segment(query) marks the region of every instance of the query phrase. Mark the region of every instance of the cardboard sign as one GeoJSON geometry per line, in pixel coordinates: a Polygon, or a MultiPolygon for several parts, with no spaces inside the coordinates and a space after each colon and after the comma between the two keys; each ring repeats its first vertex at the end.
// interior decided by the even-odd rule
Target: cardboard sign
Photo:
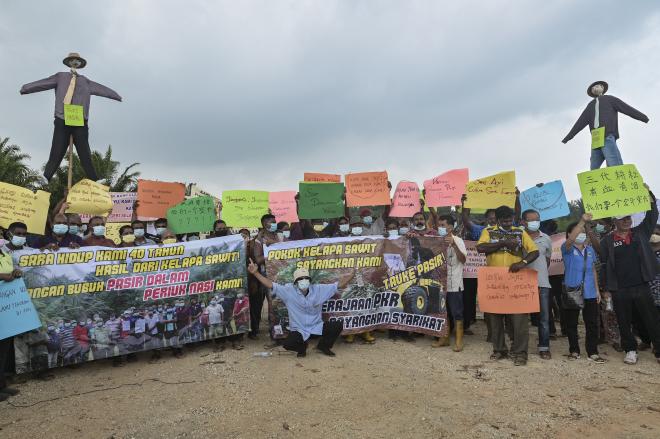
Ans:
{"type": "Polygon", "coordinates": [[[340,183],[340,175],[335,174],[313,173],[304,173],[304,182],[331,182],[340,183]]]}
{"type": "Polygon", "coordinates": [[[105,237],[115,242],[116,246],[117,245],[121,244],[121,240],[120,236],[119,231],[122,227],[126,225],[130,225],[130,222],[126,222],[124,223],[106,223],[106,230],[105,237]]]}
{"type": "Polygon", "coordinates": [[[514,207],[516,195],[515,194],[515,171],[508,171],[471,181],[467,184],[465,192],[467,196],[464,208],[496,208],[505,205],[510,207],[514,207]]]}
{"type": "Polygon", "coordinates": [[[8,338],[41,327],[41,322],[29,294],[23,279],[19,278],[9,282],[5,281],[0,281],[0,340],[8,338]]]}
{"type": "Polygon", "coordinates": [[[531,209],[536,210],[540,215],[540,220],[543,221],[565,216],[570,214],[569,206],[565,194],[563,186],[561,181],[557,180],[540,186],[535,186],[520,193],[521,212],[531,209]]]}
{"type": "Polygon", "coordinates": [[[538,289],[538,275],[536,271],[531,269],[523,269],[516,273],[509,272],[509,267],[481,267],[478,271],[478,297],[479,307],[482,312],[498,314],[515,314],[534,313],[540,311],[540,305],[538,289]]]}
{"type": "Polygon", "coordinates": [[[345,210],[343,198],[344,192],[344,184],[340,183],[309,183],[301,182],[299,185],[299,218],[304,219],[325,219],[338,218],[344,216],[345,210]]]}
{"type": "Polygon", "coordinates": [[[268,213],[269,205],[269,194],[265,191],[239,190],[223,191],[222,198],[223,208],[222,213],[223,219],[229,227],[261,228],[261,217],[268,213]]]}
{"type": "Polygon", "coordinates": [[[585,211],[592,214],[594,219],[609,217],[628,215],[639,212],[644,212],[650,210],[650,198],[648,190],[644,186],[643,179],[633,164],[603,168],[578,174],[578,179],[585,211]]]}
{"type": "Polygon", "coordinates": [[[291,224],[299,221],[297,213],[297,204],[295,199],[296,195],[296,191],[283,191],[279,192],[269,192],[269,207],[272,214],[275,215],[277,223],[283,221],[291,224]]]}
{"type": "Polygon", "coordinates": [[[138,189],[137,194],[138,203],[137,214],[141,217],[160,218],[167,216],[167,209],[181,203],[185,198],[185,185],[181,183],[166,182],[146,180],[138,180],[138,189]]]}
{"type": "Polygon", "coordinates": [[[168,228],[177,234],[200,232],[208,232],[213,230],[213,225],[217,218],[215,200],[210,196],[198,196],[184,201],[171,208],[169,208],[167,212],[168,228]]]}
{"type": "Polygon", "coordinates": [[[486,266],[486,257],[485,253],[479,253],[476,248],[476,241],[471,241],[465,240],[464,242],[467,250],[466,261],[463,267],[463,278],[477,278],[477,274],[480,267],[486,266]]]}
{"type": "Polygon", "coordinates": [[[390,216],[397,218],[409,218],[421,210],[420,197],[420,192],[417,184],[413,182],[400,181],[397,186],[392,201],[392,207],[390,211],[390,216]]]}
{"type": "Polygon", "coordinates": [[[92,216],[97,215],[107,216],[113,210],[113,204],[109,190],[109,187],[88,179],[84,179],[72,186],[68,193],[66,201],[68,205],[67,213],[87,214],[92,216]]]}
{"type": "MultiPolygon", "coordinates": [[[[113,205],[112,211],[106,219],[106,222],[131,222],[132,220],[134,204],[137,198],[137,192],[110,192],[113,205]]],[[[87,222],[91,219],[92,215],[86,214],[79,214],[83,223],[87,222]]]]}
{"type": "Polygon", "coordinates": [[[601,127],[591,130],[592,142],[591,147],[592,149],[596,149],[600,148],[604,146],[605,138],[605,127],[601,127]]]}
{"type": "Polygon", "coordinates": [[[29,232],[34,234],[43,235],[45,231],[46,220],[48,215],[49,207],[50,193],[40,190],[35,193],[28,189],[2,182],[0,182],[0,226],[6,229],[12,222],[22,222],[26,224],[29,232]]]}
{"type": "Polygon", "coordinates": [[[566,240],[566,235],[563,233],[558,233],[550,236],[552,243],[552,252],[550,264],[548,270],[549,275],[564,275],[564,269],[563,258],[562,254],[561,247],[566,240]]]}
{"type": "Polygon", "coordinates": [[[352,207],[386,205],[390,205],[390,200],[387,171],[381,172],[372,172],[349,174],[345,175],[346,189],[346,196],[347,206],[352,207]]]}
{"type": "Polygon", "coordinates": [[[462,196],[465,192],[466,186],[469,180],[469,171],[466,167],[462,169],[457,169],[446,172],[432,179],[424,181],[426,204],[431,207],[439,207],[460,205],[462,196]]]}
{"type": "Polygon", "coordinates": [[[84,117],[84,110],[82,105],[78,105],[64,104],[64,118],[66,126],[84,126],[85,122],[84,117]]]}

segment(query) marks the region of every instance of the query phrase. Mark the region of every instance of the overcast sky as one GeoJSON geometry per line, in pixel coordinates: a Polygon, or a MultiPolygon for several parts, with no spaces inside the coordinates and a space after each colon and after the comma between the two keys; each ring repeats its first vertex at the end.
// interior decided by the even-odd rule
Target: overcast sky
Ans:
{"type": "Polygon", "coordinates": [[[19,96],[20,85],[66,70],[60,60],[75,50],[89,61],[82,74],[117,91],[125,100],[121,103],[93,96],[90,114],[90,144],[98,150],[113,145],[115,157],[125,164],[139,162],[143,178],[196,183],[216,195],[227,189],[295,190],[304,171],[340,173],[387,170],[394,185],[400,180],[423,181],[447,170],[468,166],[471,179],[515,168],[520,190],[539,182],[562,179],[570,199],[579,196],[576,173],[589,169],[590,137],[586,129],[567,145],[560,143],[589,100],[585,88],[595,80],[608,80],[611,93],[651,117],[649,125],[621,116],[619,145],[625,162],[636,164],[647,182],[658,190],[660,90],[660,1],[460,1],[199,1],[35,2],[3,0],[0,18],[0,137],[8,137],[32,156],[32,166],[41,168],[50,150],[54,94],[50,92],[19,96]]]}

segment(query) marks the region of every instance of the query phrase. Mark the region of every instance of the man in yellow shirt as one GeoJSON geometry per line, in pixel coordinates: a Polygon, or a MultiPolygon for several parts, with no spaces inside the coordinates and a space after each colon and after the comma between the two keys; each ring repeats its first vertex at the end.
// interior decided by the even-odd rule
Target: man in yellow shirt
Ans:
{"type": "MultiPolygon", "coordinates": [[[[486,254],[487,266],[502,267],[509,267],[510,272],[516,272],[526,267],[538,257],[539,253],[535,243],[522,227],[517,227],[513,225],[514,212],[509,206],[501,206],[495,210],[497,225],[488,227],[483,230],[477,245],[477,251],[486,254]]],[[[512,322],[513,330],[513,339],[511,349],[511,355],[515,365],[526,365],[529,334],[529,314],[499,314],[485,313],[484,316],[491,328],[492,333],[493,353],[490,359],[497,360],[508,357],[509,353],[504,336],[504,320],[508,316],[512,322]]]]}

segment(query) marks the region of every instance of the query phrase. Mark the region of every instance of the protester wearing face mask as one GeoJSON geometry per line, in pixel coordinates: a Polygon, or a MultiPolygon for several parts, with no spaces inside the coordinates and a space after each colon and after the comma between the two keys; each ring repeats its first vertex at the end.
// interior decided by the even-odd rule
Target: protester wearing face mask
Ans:
{"type": "Polygon", "coordinates": [[[291,235],[291,232],[289,223],[282,221],[278,223],[277,224],[277,233],[278,239],[281,243],[282,242],[288,241],[291,235]]]}
{"type": "MultiPolygon", "coordinates": [[[[450,215],[443,215],[438,218],[438,234],[444,241],[447,245],[447,305],[454,321],[455,335],[455,344],[453,348],[454,352],[459,352],[463,350],[463,334],[464,330],[463,321],[463,268],[467,255],[467,250],[463,240],[459,237],[454,235],[455,219],[450,215]]],[[[434,347],[449,346],[449,335],[436,339],[432,346],[434,347]]]]}
{"type": "Polygon", "coordinates": [[[337,283],[331,284],[311,284],[310,272],[304,268],[299,268],[294,272],[293,283],[282,285],[273,282],[260,273],[256,264],[251,260],[247,270],[261,282],[268,290],[272,290],[272,297],[277,297],[286,305],[289,317],[289,334],[282,344],[286,350],[297,352],[298,357],[306,356],[308,340],[313,335],[321,336],[317,346],[318,350],[328,356],[336,355],[331,349],[343,328],[342,322],[338,321],[323,322],[321,312],[323,303],[335,295],[338,287],[337,283]]]}
{"type": "Polygon", "coordinates": [[[119,233],[121,242],[117,247],[134,247],[136,238],[133,230],[130,225],[124,225],[119,229],[119,233]]]}
{"type": "Polygon", "coordinates": [[[361,218],[359,219],[354,219],[351,221],[350,228],[350,236],[356,237],[359,236],[366,236],[364,232],[365,232],[365,227],[367,226],[363,223],[361,218]]]}
{"type": "Polygon", "coordinates": [[[92,233],[83,240],[82,246],[91,246],[112,247],[116,246],[114,242],[106,237],[105,234],[106,233],[105,220],[99,216],[95,216],[90,219],[89,224],[92,233]]]}
{"type": "Polygon", "coordinates": [[[540,231],[540,215],[536,210],[528,209],[522,213],[522,223],[525,229],[536,245],[539,251],[539,257],[529,264],[529,267],[533,269],[537,272],[539,293],[540,309],[538,317],[538,349],[540,358],[547,360],[551,359],[550,346],[550,313],[551,301],[550,292],[551,286],[549,278],[548,270],[552,253],[552,242],[549,236],[540,231]]]}
{"type": "Polygon", "coordinates": [[[365,236],[382,235],[385,230],[385,223],[382,217],[375,217],[373,211],[369,208],[364,208],[360,210],[360,214],[362,226],[362,235],[365,236]]]}
{"type": "Polygon", "coordinates": [[[194,232],[196,233],[190,233],[186,234],[185,241],[188,242],[201,240],[198,232],[194,232]]]}
{"type": "Polygon", "coordinates": [[[324,237],[330,237],[333,232],[332,227],[328,227],[330,226],[329,222],[323,219],[314,219],[310,220],[302,220],[300,224],[302,228],[302,239],[312,239],[324,237]]]}
{"type": "Polygon", "coordinates": [[[148,237],[146,233],[146,225],[143,221],[139,220],[134,220],[130,223],[135,237],[134,242],[134,246],[138,246],[153,245],[157,243],[154,240],[148,237]]]}
{"type": "Polygon", "coordinates": [[[399,221],[396,219],[391,217],[386,220],[385,225],[385,230],[384,237],[389,238],[396,238],[400,236],[399,233],[399,221]]]}
{"type": "Polygon", "coordinates": [[[653,344],[657,361],[660,363],[660,325],[650,290],[649,283],[655,279],[658,271],[656,257],[651,247],[650,241],[658,220],[658,212],[656,199],[653,193],[649,190],[651,209],[647,211],[644,219],[637,227],[632,227],[632,219],[630,215],[614,218],[615,230],[601,239],[601,273],[606,290],[604,297],[611,297],[617,317],[621,338],[622,349],[627,353],[624,360],[625,364],[636,364],[638,359],[637,354],[637,341],[631,330],[633,314],[636,312],[641,323],[653,344]]]}
{"type": "Polygon", "coordinates": [[[351,227],[349,219],[346,217],[340,217],[336,222],[332,236],[335,237],[346,237],[351,236],[351,227]]]}
{"type": "MultiPolygon", "coordinates": [[[[508,267],[510,272],[517,272],[526,267],[538,257],[539,253],[535,243],[523,228],[513,226],[514,218],[514,212],[509,206],[502,206],[496,209],[497,226],[488,226],[483,232],[477,244],[477,251],[486,254],[487,266],[508,267]]],[[[485,313],[484,317],[488,320],[492,333],[493,353],[490,358],[496,360],[507,358],[509,353],[504,336],[504,321],[507,317],[512,322],[513,338],[511,349],[511,355],[516,366],[522,366],[527,364],[529,333],[529,314],[501,314],[485,313]]]]}
{"type": "Polygon", "coordinates": [[[224,220],[216,220],[213,225],[213,232],[211,236],[208,237],[221,237],[228,236],[229,234],[229,230],[224,220]]]}
{"type": "Polygon", "coordinates": [[[177,239],[176,234],[175,234],[167,228],[161,235],[158,244],[161,245],[169,245],[177,243],[177,239]]]}
{"type": "Polygon", "coordinates": [[[407,235],[410,236],[439,236],[436,230],[428,228],[426,218],[424,212],[419,212],[414,214],[412,218],[411,228],[407,235]]]}
{"type": "Polygon", "coordinates": [[[9,252],[17,251],[21,250],[32,249],[26,245],[27,239],[27,226],[23,223],[19,222],[11,223],[5,233],[5,237],[6,241],[5,246],[9,252]]]}
{"type": "Polygon", "coordinates": [[[65,214],[55,214],[52,221],[51,233],[43,236],[38,239],[35,244],[37,248],[44,250],[57,251],[61,248],[68,248],[75,249],[80,247],[82,243],[82,239],[76,234],[70,233],[70,229],[69,220],[65,214]]]}
{"type": "MultiPolygon", "coordinates": [[[[277,225],[275,216],[271,214],[262,215],[261,222],[262,227],[257,236],[252,243],[250,256],[257,264],[261,273],[265,275],[265,269],[264,247],[272,245],[280,242],[277,232],[277,225]]],[[[249,301],[251,328],[247,338],[256,339],[259,333],[263,303],[268,294],[264,286],[259,283],[253,283],[253,287],[248,290],[249,294],[249,301]]]]}
{"type": "Polygon", "coordinates": [[[68,213],[64,215],[66,215],[68,222],[69,229],[68,233],[78,237],[82,240],[83,236],[83,224],[80,215],[73,213],[68,213]]]}
{"type": "Polygon", "coordinates": [[[156,234],[154,235],[148,235],[148,237],[152,239],[157,243],[163,239],[163,235],[168,229],[168,223],[166,218],[158,218],[154,223],[156,234]]]}
{"type": "MultiPolygon", "coordinates": [[[[561,247],[564,266],[564,284],[566,289],[573,289],[581,287],[584,304],[582,311],[582,315],[586,329],[585,346],[589,360],[599,364],[606,362],[598,353],[598,321],[599,303],[601,299],[597,279],[597,273],[595,268],[596,254],[595,249],[590,245],[587,237],[586,228],[590,223],[592,216],[588,213],[583,215],[579,222],[570,224],[567,228],[565,243],[561,247]]],[[[572,308],[566,304],[563,304],[562,315],[565,321],[569,344],[569,360],[576,360],[580,358],[580,349],[578,339],[578,321],[580,310],[572,308]]]]}

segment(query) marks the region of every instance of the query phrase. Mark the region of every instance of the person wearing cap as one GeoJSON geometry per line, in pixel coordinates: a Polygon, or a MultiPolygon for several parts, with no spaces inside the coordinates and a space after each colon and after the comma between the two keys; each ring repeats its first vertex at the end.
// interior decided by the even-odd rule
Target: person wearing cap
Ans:
{"type": "Polygon", "coordinates": [[[619,326],[622,348],[626,353],[624,361],[627,364],[636,364],[638,360],[637,351],[637,341],[631,330],[633,314],[637,313],[653,344],[657,361],[660,363],[660,326],[650,289],[649,283],[654,280],[658,270],[656,258],[650,244],[650,240],[658,220],[658,211],[656,197],[649,189],[649,196],[651,200],[651,209],[647,211],[644,219],[637,227],[632,227],[632,219],[630,215],[614,217],[615,230],[600,241],[601,259],[601,274],[605,288],[604,297],[611,297],[619,326]]]}
{"type": "Polygon", "coordinates": [[[88,140],[89,129],[88,124],[90,100],[92,95],[122,101],[122,97],[113,90],[103,85],[90,80],[82,75],[78,74],[77,70],[85,67],[88,62],[77,53],[70,53],[63,61],[64,65],[70,68],[70,72],[59,72],[47,78],[23,85],[20,91],[21,95],[55,89],[54,131],[51,150],[49,158],[44,170],[44,176],[49,182],[57,170],[67,150],[71,136],[87,178],[96,181],[98,177],[93,165],[88,140]],[[71,105],[82,107],[84,122],[82,126],[65,125],[65,105],[71,105]]]}
{"type": "Polygon", "coordinates": [[[369,208],[364,208],[360,210],[360,215],[361,221],[359,221],[362,225],[361,236],[367,236],[382,235],[385,230],[385,225],[383,217],[374,218],[373,211],[369,208]]]}
{"type": "Polygon", "coordinates": [[[604,81],[596,81],[588,87],[587,94],[592,98],[569,132],[561,142],[565,144],[584,128],[589,125],[593,135],[596,130],[604,131],[604,144],[599,146],[592,145],[591,156],[591,170],[599,169],[604,160],[608,167],[622,165],[623,161],[616,142],[619,138],[618,123],[618,113],[622,113],[634,119],[647,123],[649,119],[646,115],[627,104],[620,99],[611,95],[605,95],[608,89],[608,84],[604,81]]]}
{"type": "Polygon", "coordinates": [[[334,356],[335,354],[331,349],[343,328],[343,323],[339,321],[323,321],[321,314],[323,304],[337,293],[338,283],[328,284],[311,284],[310,272],[305,268],[299,268],[295,270],[292,283],[283,285],[275,283],[260,273],[256,264],[251,260],[247,270],[261,283],[272,292],[270,296],[280,298],[287,308],[289,319],[289,334],[282,345],[286,350],[297,352],[298,357],[306,356],[308,341],[312,335],[321,336],[316,348],[325,355],[334,356]]]}

